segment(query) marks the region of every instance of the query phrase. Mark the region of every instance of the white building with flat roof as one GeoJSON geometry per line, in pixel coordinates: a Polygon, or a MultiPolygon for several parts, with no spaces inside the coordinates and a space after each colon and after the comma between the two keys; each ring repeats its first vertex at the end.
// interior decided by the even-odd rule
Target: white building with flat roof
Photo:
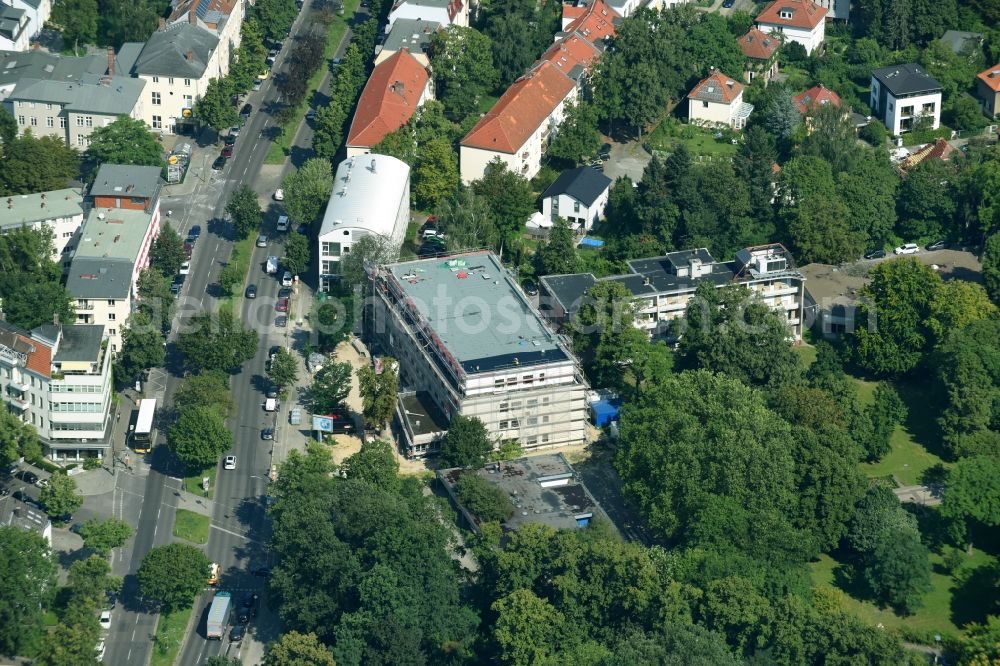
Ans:
{"type": "Polygon", "coordinates": [[[401,247],[409,221],[410,169],[408,165],[395,157],[375,154],[366,154],[353,157],[340,163],[335,176],[334,185],[317,239],[318,246],[320,289],[326,292],[332,282],[340,278],[340,259],[350,252],[353,244],[365,236],[376,234],[388,240],[396,252],[401,247]]]}
{"type": "Polygon", "coordinates": [[[82,189],[68,188],[53,191],[21,195],[12,195],[4,199],[0,199],[0,233],[6,233],[22,227],[33,229],[47,228],[51,231],[53,248],[52,260],[61,264],[66,268],[77,240],[79,232],[84,220],[84,199],[82,189]]]}

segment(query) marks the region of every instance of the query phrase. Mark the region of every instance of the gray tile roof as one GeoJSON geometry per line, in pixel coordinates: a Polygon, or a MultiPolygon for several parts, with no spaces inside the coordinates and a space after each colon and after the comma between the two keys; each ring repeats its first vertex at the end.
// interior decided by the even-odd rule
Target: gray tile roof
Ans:
{"type": "Polygon", "coordinates": [[[103,164],[99,168],[89,192],[90,196],[101,196],[155,198],[158,194],[162,186],[160,167],[110,164],[103,164]]]}
{"type": "Polygon", "coordinates": [[[147,41],[134,66],[134,72],[138,75],[152,75],[198,79],[203,75],[213,52],[217,49],[219,40],[216,35],[201,27],[185,22],[179,22],[153,33],[147,41]]]}
{"type": "Polygon", "coordinates": [[[383,49],[391,52],[395,52],[406,48],[412,53],[426,53],[429,48],[431,40],[434,34],[440,27],[440,23],[433,21],[400,18],[395,21],[383,45],[383,49]]]}
{"type": "Polygon", "coordinates": [[[49,80],[21,79],[8,98],[12,101],[17,100],[60,104],[70,111],[106,115],[128,115],[133,111],[145,85],[143,80],[120,76],[112,77],[104,83],[100,83],[100,77],[93,74],[84,74],[79,81],[72,82],[49,80]]]}
{"type": "Polygon", "coordinates": [[[136,63],[145,45],[143,42],[127,42],[122,44],[116,56],[116,73],[121,75],[132,74],[136,63]]]}
{"type": "Polygon", "coordinates": [[[88,73],[103,74],[106,69],[106,55],[96,54],[84,57],[62,57],[40,50],[20,51],[0,51],[0,86],[4,87],[13,85],[24,79],[78,81],[88,73]]]}
{"type": "Polygon", "coordinates": [[[53,362],[57,363],[70,362],[85,362],[96,363],[101,357],[101,345],[104,335],[104,325],[71,325],[62,327],[62,336],[53,362]]]}
{"type": "Polygon", "coordinates": [[[21,27],[21,22],[26,12],[8,5],[0,3],[0,35],[11,40],[16,40],[27,26],[21,27]]]}
{"type": "Polygon", "coordinates": [[[83,216],[83,196],[81,190],[72,188],[24,195],[14,195],[4,198],[0,197],[0,229],[64,217],[83,216]]]}
{"type": "Polygon", "coordinates": [[[129,297],[134,264],[126,259],[107,259],[91,257],[80,257],[73,260],[68,272],[66,288],[75,299],[112,299],[123,300],[129,297]]]}
{"type": "Polygon", "coordinates": [[[939,91],[943,88],[940,83],[920,66],[914,63],[910,63],[879,68],[873,71],[872,75],[892,93],[894,97],[939,91]]]}
{"type": "Polygon", "coordinates": [[[563,171],[544,193],[543,198],[565,194],[589,207],[609,188],[612,182],[605,174],[589,167],[579,167],[563,171]]]}

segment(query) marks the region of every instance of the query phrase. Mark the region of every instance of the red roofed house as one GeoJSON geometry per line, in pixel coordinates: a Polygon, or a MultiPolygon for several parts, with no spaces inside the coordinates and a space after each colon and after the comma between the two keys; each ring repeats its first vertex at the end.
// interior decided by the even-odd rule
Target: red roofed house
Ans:
{"type": "Polygon", "coordinates": [[[821,85],[818,85],[796,96],[794,99],[795,104],[800,113],[805,114],[823,106],[832,105],[837,107],[841,107],[841,100],[837,94],[821,85]]]}
{"type": "Polygon", "coordinates": [[[569,77],[578,83],[587,73],[592,62],[596,60],[601,53],[593,44],[581,37],[576,32],[554,44],[541,56],[541,60],[549,61],[569,77]]]}
{"type": "Polygon", "coordinates": [[[715,126],[716,125],[725,125],[738,129],[743,128],[754,106],[743,102],[744,85],[714,69],[711,74],[696,85],[689,94],[689,120],[695,124],[715,126]]]}
{"type": "Polygon", "coordinates": [[[762,77],[766,85],[778,72],[777,52],[781,45],[781,40],[778,36],[765,33],[755,27],[751,27],[748,33],[739,38],[738,43],[743,53],[748,60],[745,77],[749,83],[756,77],[762,77]]]}
{"type": "Polygon", "coordinates": [[[950,144],[944,138],[938,138],[932,143],[927,144],[918,150],[912,153],[900,162],[898,167],[904,176],[911,169],[921,163],[931,160],[940,160],[946,162],[950,161],[952,155],[957,149],[950,144]]]}
{"type": "Polygon", "coordinates": [[[563,17],[563,32],[568,33],[577,32],[580,36],[594,44],[601,42],[615,34],[615,24],[621,20],[621,15],[604,0],[591,0],[586,4],[578,3],[577,7],[568,7],[564,4],[563,17]],[[567,10],[582,10],[578,13],[571,13],[567,14],[567,10]]]}
{"type": "Polygon", "coordinates": [[[775,0],[762,11],[755,19],[757,27],[765,33],[779,33],[786,42],[790,41],[800,43],[809,55],[821,46],[825,36],[825,20],[828,10],[815,4],[812,0],[775,0]]]}
{"type": "Polygon", "coordinates": [[[390,29],[399,18],[429,21],[435,21],[443,26],[454,25],[465,27],[469,27],[469,3],[461,0],[396,0],[393,5],[388,16],[388,26],[390,29]]]}
{"type": "Polygon", "coordinates": [[[367,153],[387,135],[405,125],[420,106],[426,101],[433,98],[432,81],[426,68],[406,49],[402,49],[375,67],[360,97],[347,138],[347,158],[367,153]]]}
{"type": "Polygon", "coordinates": [[[509,87],[490,111],[473,128],[460,143],[460,160],[462,181],[467,184],[482,177],[487,165],[496,158],[502,159],[513,172],[530,179],[540,170],[541,159],[547,147],[549,135],[562,120],[566,102],[576,99],[578,92],[575,82],[550,61],[542,60],[509,87]]]}
{"type": "Polygon", "coordinates": [[[1000,63],[978,74],[977,79],[977,93],[983,103],[983,109],[985,114],[991,118],[996,118],[1000,113],[1000,63]]]}

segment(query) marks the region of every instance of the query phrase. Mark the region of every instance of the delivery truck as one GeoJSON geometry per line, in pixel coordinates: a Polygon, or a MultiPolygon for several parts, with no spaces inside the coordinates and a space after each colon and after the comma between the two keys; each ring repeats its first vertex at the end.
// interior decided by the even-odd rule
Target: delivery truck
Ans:
{"type": "Polygon", "coordinates": [[[231,606],[231,594],[228,592],[220,591],[215,594],[207,617],[206,636],[209,639],[222,640],[228,623],[231,606]]]}

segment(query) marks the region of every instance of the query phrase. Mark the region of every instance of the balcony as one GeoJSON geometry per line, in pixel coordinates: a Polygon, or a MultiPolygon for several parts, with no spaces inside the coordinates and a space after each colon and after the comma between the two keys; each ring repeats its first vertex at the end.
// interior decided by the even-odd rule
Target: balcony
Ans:
{"type": "Polygon", "coordinates": [[[29,407],[29,402],[8,392],[4,397],[5,401],[12,407],[22,412],[29,407]]]}
{"type": "Polygon", "coordinates": [[[79,311],[81,310],[86,311],[90,311],[94,310],[94,304],[89,302],[83,301],[78,301],[75,309],[79,311]]]}

